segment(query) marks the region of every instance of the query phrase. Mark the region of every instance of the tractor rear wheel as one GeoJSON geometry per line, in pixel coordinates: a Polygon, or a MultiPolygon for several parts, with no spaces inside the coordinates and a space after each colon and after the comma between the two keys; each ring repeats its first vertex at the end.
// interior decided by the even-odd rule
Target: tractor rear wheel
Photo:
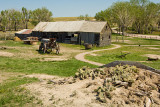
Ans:
{"type": "Polygon", "coordinates": [[[43,46],[42,42],[39,47],[39,51],[42,51],[43,46]]]}
{"type": "Polygon", "coordinates": [[[43,44],[43,53],[46,53],[46,44],[43,44]]]}

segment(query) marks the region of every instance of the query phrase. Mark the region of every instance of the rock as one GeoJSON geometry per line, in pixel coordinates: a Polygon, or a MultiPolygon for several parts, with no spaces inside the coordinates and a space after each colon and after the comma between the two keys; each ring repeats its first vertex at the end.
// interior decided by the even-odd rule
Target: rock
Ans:
{"type": "Polygon", "coordinates": [[[150,107],[151,105],[151,101],[147,96],[144,101],[144,107],[150,107]]]}
{"type": "Polygon", "coordinates": [[[125,104],[130,104],[131,103],[128,99],[127,101],[126,99],[125,104]]]}
{"type": "Polygon", "coordinates": [[[121,86],[128,87],[128,82],[116,81],[112,83],[116,86],[121,86]]]}
{"type": "Polygon", "coordinates": [[[77,92],[75,91],[69,96],[72,97],[73,97],[77,95],[77,92]]]}
{"type": "Polygon", "coordinates": [[[160,105],[160,101],[154,98],[152,98],[153,102],[158,105],[160,105]]]}
{"type": "Polygon", "coordinates": [[[116,81],[111,84],[114,84],[116,86],[121,84],[122,81],[116,81]]]}
{"type": "Polygon", "coordinates": [[[57,84],[57,82],[53,80],[50,80],[50,82],[54,83],[52,84],[57,84]]]}

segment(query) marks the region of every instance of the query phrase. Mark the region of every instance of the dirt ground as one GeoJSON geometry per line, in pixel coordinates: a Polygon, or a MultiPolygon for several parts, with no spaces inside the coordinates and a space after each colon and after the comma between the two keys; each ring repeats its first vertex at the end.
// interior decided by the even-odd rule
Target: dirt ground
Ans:
{"type": "MultiPolygon", "coordinates": [[[[85,88],[87,83],[99,83],[99,85],[99,87],[102,81],[99,80],[101,79],[97,79],[93,81],[91,81],[91,79],[81,81],[77,81],[76,83],[71,84],[57,85],[59,84],[55,85],[53,83],[49,83],[49,81],[58,81],[66,79],[72,79],[72,77],[68,78],[64,78],[58,77],[53,76],[53,77],[45,75],[40,75],[42,76],[38,76],[38,77],[41,81],[40,83],[36,83],[27,85],[26,88],[30,90],[34,96],[35,95],[38,98],[43,101],[44,106],[55,106],[53,105],[67,107],[75,106],[73,107],[83,106],[81,107],[88,106],[93,106],[100,107],[104,104],[98,103],[97,103],[95,95],[97,95],[92,93],[92,92],[95,88],[95,86],[93,86],[89,88],[85,88]]],[[[37,74],[36,76],[32,75],[28,77],[37,77],[37,74]]],[[[96,84],[96,88],[98,85],[98,84],[96,84]]]]}
{"type": "Polygon", "coordinates": [[[0,51],[0,56],[11,57],[14,55],[13,53],[0,51]]]}
{"type": "Polygon", "coordinates": [[[5,42],[1,41],[0,40],[0,44],[5,42]]]}
{"type": "Polygon", "coordinates": [[[85,53],[85,50],[75,49],[62,46],[60,48],[60,55],[56,55],[55,52],[55,50],[53,53],[49,54],[42,55],[42,54],[38,52],[39,46],[40,45],[34,45],[31,47],[5,47],[7,46],[3,47],[4,46],[0,47],[0,56],[10,57],[14,56],[15,57],[27,59],[37,58],[41,61],[62,61],[67,60],[71,58],[75,55],[79,53],[84,51],[85,53]]]}
{"type": "MultiPolygon", "coordinates": [[[[27,75],[27,77],[34,77],[39,78],[40,82],[29,84],[25,87],[31,91],[31,93],[43,102],[44,106],[48,106],[69,107],[80,107],[78,106],[85,107],[111,107],[109,106],[115,107],[119,107],[117,106],[124,107],[144,107],[147,103],[151,106],[151,102],[153,107],[157,107],[160,106],[160,94],[157,90],[157,88],[151,90],[149,94],[153,97],[151,99],[144,95],[138,94],[138,90],[144,91],[145,90],[149,90],[151,86],[152,87],[156,87],[156,83],[160,85],[160,75],[155,74],[150,72],[151,71],[146,71],[141,69],[139,74],[137,78],[138,78],[136,82],[132,85],[133,86],[128,88],[122,87],[118,87],[112,92],[113,96],[111,100],[107,98],[107,103],[102,103],[97,100],[97,94],[93,91],[102,85],[104,81],[104,80],[98,77],[96,79],[92,80],[91,78],[82,80],[75,80],[75,82],[71,83],[63,82],[73,80],[73,77],[66,78],[54,76],[39,74],[27,75]],[[134,94],[137,92],[137,95],[134,94]]],[[[148,107],[150,106],[145,106],[148,107]]]]}

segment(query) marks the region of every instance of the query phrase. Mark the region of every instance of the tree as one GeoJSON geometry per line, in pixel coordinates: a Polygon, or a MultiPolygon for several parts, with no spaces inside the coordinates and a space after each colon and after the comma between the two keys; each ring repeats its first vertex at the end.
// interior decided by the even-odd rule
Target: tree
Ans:
{"type": "MultiPolygon", "coordinates": [[[[130,0],[130,2],[117,2],[112,5],[112,6],[107,9],[103,11],[98,12],[95,16],[96,20],[105,21],[106,21],[111,25],[116,25],[118,26],[121,31],[122,29],[122,32],[123,36],[125,31],[128,27],[132,27],[132,29],[138,33],[150,33],[154,30],[154,26],[158,25],[159,28],[160,24],[160,4],[156,4],[147,0],[130,0]]],[[[121,32],[120,30],[119,32],[121,32]]]]}
{"type": "Polygon", "coordinates": [[[35,25],[42,21],[43,21],[47,22],[51,20],[52,14],[53,13],[46,8],[44,7],[36,9],[32,12],[32,24],[35,25]]]}
{"type": "Polygon", "coordinates": [[[112,9],[110,8],[107,9],[103,11],[101,11],[97,13],[96,12],[95,19],[101,21],[106,21],[112,26],[114,22],[114,17],[113,16],[112,9]]]}
{"type": "Polygon", "coordinates": [[[82,15],[81,15],[77,18],[80,20],[84,20],[84,16],[82,15]]]}
{"type": "Polygon", "coordinates": [[[28,29],[28,23],[31,16],[31,11],[26,9],[27,8],[22,7],[22,20],[24,24],[26,29],[28,29]]]}
{"type": "Polygon", "coordinates": [[[124,35],[125,31],[125,30],[128,26],[132,24],[133,20],[133,16],[132,7],[129,2],[116,2],[118,3],[114,3],[111,8],[112,8],[112,15],[114,18],[114,20],[122,30],[122,35],[124,35]]]}
{"type": "Polygon", "coordinates": [[[133,27],[137,32],[138,33],[144,33],[142,34],[152,32],[153,28],[153,27],[157,22],[158,18],[158,14],[159,8],[158,10],[158,5],[152,2],[150,2],[147,0],[131,0],[131,4],[134,5],[135,9],[134,7],[135,20],[133,26],[133,27]]]}
{"type": "Polygon", "coordinates": [[[6,30],[8,22],[8,11],[6,9],[5,11],[1,11],[1,23],[2,29],[5,33],[6,31],[6,30]]]}
{"type": "Polygon", "coordinates": [[[20,11],[13,9],[12,10],[11,8],[10,13],[12,24],[14,26],[14,30],[17,31],[18,27],[20,26],[22,15],[20,11]]]}
{"type": "Polygon", "coordinates": [[[81,15],[77,18],[80,20],[88,20],[86,21],[90,20],[89,15],[87,13],[84,17],[84,15],[81,15]]]}

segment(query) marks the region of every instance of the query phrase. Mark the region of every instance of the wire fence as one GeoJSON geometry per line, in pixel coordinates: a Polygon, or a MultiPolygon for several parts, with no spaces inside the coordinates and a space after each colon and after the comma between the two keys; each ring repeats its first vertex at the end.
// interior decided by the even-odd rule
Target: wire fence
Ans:
{"type": "Polygon", "coordinates": [[[144,35],[132,34],[127,34],[126,36],[134,37],[146,39],[153,39],[160,40],[160,36],[159,36],[154,35],[156,36],[152,35],[153,36],[148,35],[144,35]]]}

